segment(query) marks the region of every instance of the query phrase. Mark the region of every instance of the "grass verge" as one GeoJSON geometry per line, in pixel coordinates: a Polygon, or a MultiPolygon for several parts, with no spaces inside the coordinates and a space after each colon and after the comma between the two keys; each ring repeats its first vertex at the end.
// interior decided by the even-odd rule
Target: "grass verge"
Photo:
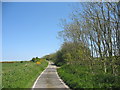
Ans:
{"type": "Polygon", "coordinates": [[[120,88],[120,76],[115,76],[109,73],[104,73],[99,70],[99,69],[95,72],[91,73],[91,72],[88,66],[74,65],[65,65],[63,66],[57,70],[59,75],[63,80],[71,89],[86,88],[120,88]]]}

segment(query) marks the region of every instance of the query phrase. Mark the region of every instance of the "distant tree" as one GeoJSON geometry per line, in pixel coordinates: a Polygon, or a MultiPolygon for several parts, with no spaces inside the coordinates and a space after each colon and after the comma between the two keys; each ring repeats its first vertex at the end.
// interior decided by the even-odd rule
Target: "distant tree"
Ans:
{"type": "Polygon", "coordinates": [[[32,58],[32,60],[30,61],[35,62],[36,58],[32,58]]]}
{"type": "Polygon", "coordinates": [[[31,61],[34,62],[41,60],[39,59],[41,58],[35,57],[36,58],[33,57],[31,61]]]}
{"type": "Polygon", "coordinates": [[[40,60],[40,58],[36,57],[36,59],[35,57],[36,61],[40,60]]]}

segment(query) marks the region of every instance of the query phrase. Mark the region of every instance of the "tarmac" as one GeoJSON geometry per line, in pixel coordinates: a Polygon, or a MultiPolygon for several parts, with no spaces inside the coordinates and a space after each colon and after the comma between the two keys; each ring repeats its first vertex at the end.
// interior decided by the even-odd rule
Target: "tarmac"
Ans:
{"type": "Polygon", "coordinates": [[[63,90],[63,89],[67,90],[71,90],[69,88],[63,81],[59,76],[56,69],[58,68],[52,63],[54,62],[49,62],[49,64],[46,69],[42,72],[36,80],[32,88],[33,89],[37,88],[40,89],[40,88],[43,89],[41,88],[49,90],[47,89],[56,90],[62,89],[63,90]]]}

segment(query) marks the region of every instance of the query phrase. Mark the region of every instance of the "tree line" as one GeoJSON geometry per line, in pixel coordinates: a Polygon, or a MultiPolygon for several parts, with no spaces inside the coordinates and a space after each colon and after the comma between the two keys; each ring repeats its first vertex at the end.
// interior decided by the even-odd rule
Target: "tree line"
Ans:
{"type": "Polygon", "coordinates": [[[94,66],[98,66],[102,69],[104,73],[108,73],[108,72],[115,75],[118,75],[119,72],[120,58],[120,20],[118,16],[118,10],[117,3],[103,2],[91,2],[87,3],[80,3],[79,5],[80,7],[75,8],[71,14],[70,19],[72,19],[68,22],[65,18],[61,21],[61,25],[63,30],[58,33],[59,37],[63,39],[65,41],[64,42],[61,47],[56,53],[46,56],[44,56],[50,59],[54,60],[56,64],[60,65],[67,64],[74,64],[87,65],[92,70],[90,71],[95,71],[92,69],[95,69],[94,66]]]}

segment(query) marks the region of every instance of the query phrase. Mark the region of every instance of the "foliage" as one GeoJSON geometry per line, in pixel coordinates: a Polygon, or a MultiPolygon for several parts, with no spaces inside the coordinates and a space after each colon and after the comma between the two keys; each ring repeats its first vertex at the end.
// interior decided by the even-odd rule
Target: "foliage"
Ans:
{"type": "MultiPolygon", "coordinates": [[[[80,61],[84,60],[88,60],[88,58],[87,59],[86,56],[87,53],[87,57],[91,57],[90,56],[90,50],[86,47],[82,45],[84,44],[80,43],[69,42],[65,42],[61,47],[60,51],[59,49],[55,54],[54,52],[54,57],[52,57],[52,59],[56,65],[60,66],[66,64],[68,64],[77,63],[75,62],[80,63],[80,61]]],[[[49,55],[50,57],[52,56],[50,55],[49,55]]]]}
{"type": "Polygon", "coordinates": [[[74,9],[71,15],[71,21],[67,22],[67,20],[62,21],[62,26],[63,30],[59,32],[59,37],[63,39],[65,44],[69,42],[71,42],[75,44],[71,47],[71,45],[68,49],[69,45],[65,45],[62,49],[65,47],[67,47],[68,51],[67,49],[68,53],[67,54],[63,54],[69,57],[69,60],[75,61],[77,60],[81,62],[83,60],[87,60],[92,63],[90,64],[92,65],[94,61],[93,62],[92,58],[95,57],[99,58],[101,62],[103,62],[102,64],[104,68],[104,72],[107,73],[107,72],[111,72],[115,75],[116,72],[114,67],[116,67],[117,68],[115,63],[118,59],[116,58],[112,59],[113,56],[120,56],[120,36],[119,38],[120,32],[119,26],[120,24],[120,19],[117,14],[118,9],[117,8],[117,4],[112,2],[112,3],[107,2],[109,3],[100,2],[96,3],[97,2],[91,2],[87,3],[80,3],[80,6],[83,6],[82,10],[78,7],[75,8],[77,9],[74,9]],[[82,47],[80,48],[76,47],[77,43],[81,44],[82,47]],[[108,62],[109,64],[112,68],[110,70],[107,64],[108,62]],[[90,52],[90,55],[86,52],[90,52]],[[71,53],[72,51],[73,53],[73,54],[71,53]],[[87,47],[87,51],[86,49],[87,47]],[[72,48],[73,47],[75,48],[72,48]],[[109,59],[106,59],[107,58],[109,59]]]}
{"type": "Polygon", "coordinates": [[[56,56],[56,53],[51,53],[53,54],[46,55],[42,57],[43,59],[50,60],[54,60],[56,56]]]}
{"type": "Polygon", "coordinates": [[[41,59],[37,57],[36,58],[32,58],[31,62],[32,60],[32,62],[36,62],[41,59]]]}

